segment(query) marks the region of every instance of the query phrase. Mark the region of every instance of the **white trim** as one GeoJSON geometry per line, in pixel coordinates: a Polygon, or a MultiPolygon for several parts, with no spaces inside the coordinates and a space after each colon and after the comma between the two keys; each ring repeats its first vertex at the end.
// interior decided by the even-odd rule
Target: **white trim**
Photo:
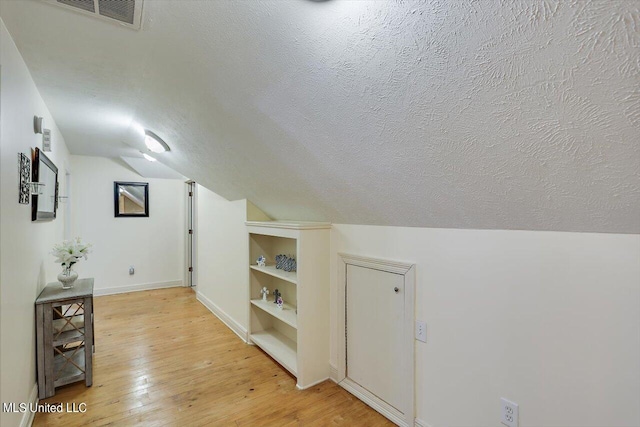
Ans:
{"type": "Polygon", "coordinates": [[[346,378],[338,384],[375,410],[399,426],[404,427],[411,427],[404,414],[400,411],[382,400],[355,382],[348,378],[346,378]]]}
{"type": "Polygon", "coordinates": [[[424,421],[416,417],[414,427],[432,427],[424,421]]]}
{"type": "Polygon", "coordinates": [[[196,298],[228,327],[246,343],[249,343],[248,337],[247,330],[243,327],[209,299],[201,293],[196,291],[196,298]]]}
{"type": "Polygon", "coordinates": [[[337,267],[338,271],[338,328],[336,332],[338,339],[337,347],[338,353],[336,382],[395,423],[409,427],[415,423],[415,352],[414,329],[415,295],[415,264],[396,261],[390,261],[342,253],[338,253],[337,267]],[[346,355],[346,273],[347,265],[351,265],[404,275],[404,296],[405,300],[403,352],[405,357],[401,371],[404,376],[403,384],[405,384],[406,407],[402,408],[400,424],[395,409],[379,398],[347,378],[346,355]]]}
{"type": "MultiPolygon", "coordinates": [[[[31,427],[34,419],[35,413],[29,410],[24,412],[19,425],[21,427],[31,427]]],[[[29,402],[32,406],[29,407],[34,407],[39,403],[38,394],[38,387],[36,382],[33,387],[30,394],[28,404],[29,402]]]]}
{"type": "Polygon", "coordinates": [[[66,200],[65,206],[63,207],[64,217],[64,240],[71,240],[72,220],[71,210],[72,210],[71,206],[72,202],[71,187],[72,176],[68,166],[67,162],[64,162],[65,182],[65,187],[64,189],[66,200]]]}
{"type": "MultiPolygon", "coordinates": [[[[197,276],[198,270],[197,266],[198,244],[198,204],[198,200],[197,196],[198,190],[198,185],[195,181],[190,180],[185,181],[185,185],[192,183],[193,196],[192,197],[192,227],[193,231],[192,238],[192,248],[189,250],[188,239],[188,231],[185,237],[184,275],[183,283],[187,287],[189,283],[188,258],[189,252],[191,249],[191,266],[193,267],[193,271],[191,274],[191,284],[194,289],[197,285],[197,276]]],[[[185,209],[185,231],[188,230],[189,223],[188,222],[189,205],[188,185],[185,194],[186,198],[185,209]]]]}
{"type": "Polygon", "coordinates": [[[332,363],[330,363],[330,379],[336,383],[338,383],[338,369],[336,365],[332,363]]]}
{"type": "Polygon", "coordinates": [[[338,253],[339,256],[344,263],[357,266],[379,270],[398,274],[405,275],[410,271],[414,264],[410,263],[366,257],[343,253],[338,253]]]}
{"type": "Polygon", "coordinates": [[[319,380],[307,385],[304,387],[300,387],[300,385],[298,384],[296,384],[296,388],[299,390],[306,390],[317,385],[331,379],[328,377],[319,380]]]}
{"type": "Polygon", "coordinates": [[[294,221],[247,221],[245,223],[247,226],[258,227],[280,228],[285,229],[306,230],[315,229],[327,229],[331,228],[331,223],[325,222],[314,222],[294,221]]]}
{"type": "Polygon", "coordinates": [[[94,296],[101,296],[118,294],[125,293],[168,288],[176,287],[180,287],[184,286],[182,280],[177,280],[173,281],[159,282],[124,286],[107,288],[94,288],[94,296]]]}

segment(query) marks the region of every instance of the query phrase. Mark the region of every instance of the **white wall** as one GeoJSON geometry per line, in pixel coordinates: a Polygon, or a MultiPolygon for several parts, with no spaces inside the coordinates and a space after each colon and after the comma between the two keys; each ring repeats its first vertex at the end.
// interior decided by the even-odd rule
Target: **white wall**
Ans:
{"type": "MultiPolygon", "coordinates": [[[[427,321],[428,343],[416,342],[416,416],[431,426],[499,426],[499,397],[505,397],[520,404],[520,423],[521,427],[570,425],[591,426],[640,426],[640,278],[640,235],[515,231],[435,229],[347,225],[335,224],[331,233],[332,346],[331,363],[336,365],[337,313],[336,301],[338,252],[412,262],[416,264],[416,318],[427,321]]],[[[246,330],[247,249],[245,200],[230,202],[200,186],[198,190],[198,297],[240,335],[246,330]]]]}
{"type": "Polygon", "coordinates": [[[341,334],[336,329],[337,252],[412,262],[416,263],[416,318],[427,321],[427,343],[416,342],[416,361],[417,417],[431,426],[499,426],[499,397],[505,397],[520,404],[520,426],[640,426],[640,244],[640,235],[593,234],[515,231],[492,231],[334,225],[332,232],[332,364],[336,361],[336,341],[341,334]]]}
{"type": "MultiPolygon", "coordinates": [[[[59,267],[49,253],[54,244],[63,240],[66,206],[61,205],[56,219],[49,222],[31,222],[31,206],[18,204],[18,153],[22,152],[31,158],[31,149],[42,148],[42,135],[35,135],[33,129],[33,115],[44,117],[46,127],[52,130],[52,152],[45,153],[59,169],[60,188],[65,189],[65,172],[68,168],[68,151],[64,140],[37,89],[23,60],[5,26],[0,19],[0,174],[0,237],[0,344],[0,402],[28,402],[36,381],[35,362],[35,346],[34,301],[44,285],[56,279],[59,267]]],[[[2,412],[0,416],[0,426],[14,426],[20,424],[22,415],[2,412]]]]}
{"type": "Polygon", "coordinates": [[[85,241],[93,244],[93,252],[86,261],[82,260],[75,267],[81,277],[94,277],[96,294],[127,291],[155,287],[183,285],[184,276],[185,244],[186,225],[185,220],[186,194],[186,184],[181,180],[143,178],[118,159],[83,156],[71,156],[73,171],[71,178],[72,185],[71,204],[73,213],[72,222],[72,235],[82,237],[85,241]],[[114,202],[113,191],[114,181],[149,182],[149,218],[114,217],[114,202]],[[135,274],[130,276],[128,272],[130,264],[135,267],[135,274]]]}
{"type": "Polygon", "coordinates": [[[248,258],[248,237],[245,222],[247,218],[247,200],[229,201],[198,184],[197,189],[197,252],[196,278],[198,299],[227,323],[238,334],[246,338],[248,310],[248,283],[249,279],[248,258]]]}

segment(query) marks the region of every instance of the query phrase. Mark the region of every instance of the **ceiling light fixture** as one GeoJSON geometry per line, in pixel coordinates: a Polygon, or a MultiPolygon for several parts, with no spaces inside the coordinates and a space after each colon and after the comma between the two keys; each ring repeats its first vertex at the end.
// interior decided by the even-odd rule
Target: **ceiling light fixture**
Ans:
{"type": "Polygon", "coordinates": [[[145,153],[143,153],[143,157],[147,160],[151,162],[155,162],[158,160],[145,153]]]}
{"type": "Polygon", "coordinates": [[[152,132],[148,130],[145,130],[145,144],[150,151],[157,153],[162,153],[170,150],[170,148],[162,139],[152,132]]]}

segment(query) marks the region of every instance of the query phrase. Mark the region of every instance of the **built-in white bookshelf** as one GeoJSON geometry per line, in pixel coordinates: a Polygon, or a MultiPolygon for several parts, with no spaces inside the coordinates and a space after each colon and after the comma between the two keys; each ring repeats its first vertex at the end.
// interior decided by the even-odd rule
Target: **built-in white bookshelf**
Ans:
{"type": "Polygon", "coordinates": [[[249,305],[249,341],[258,346],[297,378],[297,387],[301,389],[307,388],[329,378],[329,236],[331,224],[327,223],[297,222],[257,222],[251,221],[247,223],[249,239],[249,270],[250,274],[249,305]],[[297,260],[297,272],[288,272],[275,268],[275,256],[283,253],[297,260]],[[279,309],[274,301],[275,288],[281,293],[284,302],[283,309],[279,309]],[[257,266],[257,258],[262,255],[266,257],[266,266],[257,266]],[[265,286],[269,291],[267,301],[263,301],[260,291],[265,286]]]}

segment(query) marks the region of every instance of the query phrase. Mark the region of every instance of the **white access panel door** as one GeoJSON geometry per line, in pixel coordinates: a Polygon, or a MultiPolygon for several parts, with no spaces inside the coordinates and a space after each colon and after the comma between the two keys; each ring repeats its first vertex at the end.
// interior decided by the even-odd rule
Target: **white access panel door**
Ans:
{"type": "Polygon", "coordinates": [[[404,317],[405,309],[404,286],[404,275],[347,264],[346,281],[346,376],[362,387],[399,411],[404,412],[406,407],[405,392],[404,354],[404,317]]]}

